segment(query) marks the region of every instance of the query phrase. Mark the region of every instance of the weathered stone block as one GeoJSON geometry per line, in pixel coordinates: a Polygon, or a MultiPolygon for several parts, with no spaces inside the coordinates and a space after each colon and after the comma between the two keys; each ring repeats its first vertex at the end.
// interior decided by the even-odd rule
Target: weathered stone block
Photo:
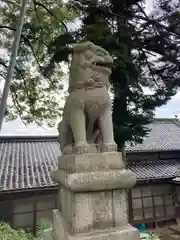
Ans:
{"type": "Polygon", "coordinates": [[[124,169],[123,167],[121,154],[115,153],[97,153],[99,154],[67,155],[60,158],[59,163],[59,169],[54,172],[54,177],[59,184],[59,197],[61,214],[64,220],[71,228],[74,233],[79,234],[84,234],[93,231],[100,231],[109,228],[115,228],[125,226],[128,224],[127,208],[126,189],[132,187],[136,181],[136,175],[129,170],[124,169]]]}
{"type": "Polygon", "coordinates": [[[118,153],[93,153],[89,154],[60,156],[58,169],[54,173],[54,178],[59,184],[59,196],[60,208],[61,214],[58,210],[54,212],[54,226],[55,240],[59,240],[58,235],[63,239],[75,238],[79,234],[83,235],[83,238],[99,238],[97,232],[104,232],[100,238],[104,239],[110,236],[114,239],[125,236],[129,237],[127,229],[138,235],[138,232],[128,225],[126,189],[133,187],[136,181],[136,176],[132,171],[124,169],[124,164],[122,160],[122,155],[118,153]],[[71,229],[71,233],[67,231],[67,226],[71,229]],[[91,232],[93,236],[88,236],[91,232]]]}
{"type": "Polygon", "coordinates": [[[136,182],[136,175],[132,171],[124,169],[124,164],[122,160],[122,154],[115,152],[113,153],[105,153],[87,154],[71,155],[61,156],[59,159],[59,163],[58,170],[54,171],[53,178],[62,186],[74,192],[99,191],[117,189],[123,189],[130,188],[134,186],[136,182]]]}
{"type": "Polygon", "coordinates": [[[54,210],[53,215],[54,232],[55,240],[105,240],[109,239],[114,240],[138,240],[140,239],[140,235],[137,229],[133,228],[132,226],[128,224],[122,227],[116,228],[110,228],[110,227],[100,231],[90,231],[89,233],[81,234],[74,234],[71,230],[71,229],[66,223],[61,215],[60,211],[54,210]]]}
{"type": "Polygon", "coordinates": [[[136,181],[136,175],[132,171],[124,169],[123,169],[118,170],[100,171],[95,172],[73,173],[68,173],[62,170],[56,170],[53,177],[60,185],[74,192],[98,191],[110,190],[119,189],[125,189],[133,187],[136,181]]]}
{"type": "Polygon", "coordinates": [[[109,227],[117,227],[125,225],[128,223],[127,209],[126,196],[126,190],[123,189],[119,190],[107,191],[97,192],[75,193],[63,187],[60,190],[61,212],[62,216],[65,220],[68,223],[75,233],[81,233],[88,232],[94,230],[100,230],[105,229],[109,227]]]}
{"type": "Polygon", "coordinates": [[[96,153],[82,154],[76,155],[76,154],[61,156],[59,156],[58,163],[58,169],[64,170],[65,171],[69,173],[93,171],[108,170],[114,170],[121,169],[125,167],[124,163],[122,160],[122,154],[117,152],[110,152],[108,153],[96,153]]]}

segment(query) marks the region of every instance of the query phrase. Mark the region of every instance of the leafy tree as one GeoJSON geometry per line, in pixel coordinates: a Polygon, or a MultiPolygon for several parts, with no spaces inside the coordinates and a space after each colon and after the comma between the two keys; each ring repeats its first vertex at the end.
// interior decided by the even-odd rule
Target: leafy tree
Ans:
{"type": "Polygon", "coordinates": [[[143,1],[139,0],[120,1],[118,0],[109,0],[97,1],[79,0],[69,2],[69,9],[75,9],[80,12],[82,24],[76,31],[70,31],[64,35],[60,34],[57,39],[49,45],[49,52],[52,54],[51,59],[51,67],[53,62],[57,62],[68,59],[72,43],[79,41],[89,40],[107,49],[114,58],[114,64],[111,79],[111,89],[114,94],[113,107],[113,118],[115,133],[115,139],[119,147],[123,146],[125,141],[142,142],[143,138],[149,131],[144,125],[148,123],[152,120],[155,108],[167,103],[176,93],[180,84],[180,60],[179,55],[180,33],[177,27],[179,16],[179,3],[174,5],[173,1],[167,0],[161,2],[157,2],[157,9],[149,15],[146,14],[143,1]],[[144,89],[150,87],[152,94],[145,94],[144,89]]]}
{"type": "MultiPolygon", "coordinates": [[[[48,71],[48,75],[43,69],[43,65],[48,62],[49,58],[47,54],[47,48],[49,44],[61,34],[67,31],[66,22],[73,20],[75,16],[74,12],[63,6],[60,0],[41,0],[43,1],[33,0],[32,4],[28,6],[25,22],[22,33],[20,47],[13,81],[10,88],[11,98],[8,105],[7,116],[10,119],[15,118],[19,115],[24,122],[31,122],[35,121],[37,124],[41,124],[43,120],[47,120],[49,124],[52,124],[59,114],[62,107],[60,103],[64,94],[62,79],[67,78],[62,68],[59,64],[55,64],[55,72],[48,71]]],[[[18,13],[20,6],[20,0],[2,0],[0,8],[1,13],[0,22],[0,28],[1,32],[0,41],[0,48],[4,50],[5,56],[0,57],[0,80],[5,79],[13,36],[16,26],[18,13]]]]}

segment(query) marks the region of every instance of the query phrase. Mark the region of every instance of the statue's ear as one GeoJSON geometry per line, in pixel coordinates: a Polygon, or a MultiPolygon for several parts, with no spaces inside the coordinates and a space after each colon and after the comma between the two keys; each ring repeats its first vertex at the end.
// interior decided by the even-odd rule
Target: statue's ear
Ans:
{"type": "Polygon", "coordinates": [[[92,49],[93,47],[94,46],[92,42],[87,42],[87,47],[88,49],[92,49]]]}

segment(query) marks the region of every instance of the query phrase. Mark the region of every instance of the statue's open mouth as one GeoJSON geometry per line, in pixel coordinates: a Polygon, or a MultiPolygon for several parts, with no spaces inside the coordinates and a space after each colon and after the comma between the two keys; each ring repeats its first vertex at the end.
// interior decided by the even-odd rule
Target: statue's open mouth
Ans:
{"type": "Polygon", "coordinates": [[[94,62],[93,64],[97,66],[98,66],[111,69],[112,67],[112,63],[110,62],[94,62]]]}

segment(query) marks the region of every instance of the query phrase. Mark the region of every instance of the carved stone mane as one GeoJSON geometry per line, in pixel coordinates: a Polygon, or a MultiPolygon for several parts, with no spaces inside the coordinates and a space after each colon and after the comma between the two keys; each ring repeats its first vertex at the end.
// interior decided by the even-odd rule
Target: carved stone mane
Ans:
{"type": "Polygon", "coordinates": [[[111,68],[113,63],[113,59],[106,50],[89,42],[78,44],[74,47],[70,70],[69,83],[69,95],[66,101],[64,109],[63,119],[58,126],[59,136],[61,149],[64,154],[74,152],[81,153],[95,151],[116,151],[116,145],[114,141],[113,129],[111,111],[111,99],[108,92],[109,82],[109,76],[111,73],[111,68]]]}
{"type": "Polygon", "coordinates": [[[108,52],[100,47],[95,45],[90,42],[84,42],[86,43],[79,44],[75,46],[70,69],[69,88],[69,92],[71,92],[76,89],[78,88],[82,88],[93,87],[93,88],[106,86],[109,87],[109,76],[111,73],[109,66],[111,66],[113,61],[111,57],[108,52]],[[107,63],[107,67],[98,65],[99,62],[99,64],[103,63],[107,63]],[[105,77],[105,79],[102,78],[105,77]]]}

